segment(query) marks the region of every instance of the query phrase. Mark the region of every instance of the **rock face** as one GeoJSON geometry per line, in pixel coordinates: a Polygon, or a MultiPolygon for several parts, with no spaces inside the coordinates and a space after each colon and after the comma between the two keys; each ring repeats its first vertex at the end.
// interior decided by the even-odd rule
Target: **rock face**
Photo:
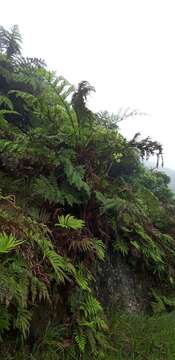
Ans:
{"type": "Polygon", "coordinates": [[[103,264],[100,265],[97,272],[97,279],[96,292],[98,297],[104,306],[109,309],[120,310],[124,310],[129,312],[140,311],[144,312],[148,310],[149,305],[148,296],[149,290],[148,283],[144,277],[129,264],[127,262],[125,258],[118,254],[109,254],[103,264]]]}

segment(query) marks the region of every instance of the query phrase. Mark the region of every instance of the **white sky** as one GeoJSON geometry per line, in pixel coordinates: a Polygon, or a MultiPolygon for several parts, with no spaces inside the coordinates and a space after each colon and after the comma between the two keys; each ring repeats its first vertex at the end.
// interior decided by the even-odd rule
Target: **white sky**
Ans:
{"type": "Polygon", "coordinates": [[[151,115],[131,119],[121,124],[121,130],[125,136],[130,137],[139,131],[144,136],[148,135],[164,144],[165,166],[175,168],[175,158],[174,154],[175,146],[175,65],[175,0],[169,0],[39,0],[7,0],[0,3],[0,24],[7,27],[18,23],[24,42],[24,55],[33,56],[44,58],[50,68],[57,71],[58,75],[62,75],[75,85],[82,80],[88,80],[96,89],[96,93],[92,95],[89,103],[91,108],[95,110],[106,110],[117,113],[120,108],[138,109],[151,115]]]}

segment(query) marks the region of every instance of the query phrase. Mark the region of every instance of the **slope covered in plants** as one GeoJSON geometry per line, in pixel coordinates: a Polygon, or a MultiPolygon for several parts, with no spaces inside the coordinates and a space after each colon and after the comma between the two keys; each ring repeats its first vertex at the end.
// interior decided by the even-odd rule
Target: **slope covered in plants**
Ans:
{"type": "Polygon", "coordinates": [[[175,202],[173,193],[168,188],[169,179],[165,174],[145,169],[140,160],[156,153],[159,162],[162,156],[162,146],[149,138],[140,139],[138,134],[128,142],[120,133],[118,125],[121,116],[112,116],[106,112],[96,114],[89,110],[86,103],[87,95],[95,89],[83,80],[76,90],[68,81],[49,70],[41,59],[23,57],[21,53],[21,39],[18,29],[15,25],[10,32],[0,27],[0,221],[0,322],[1,358],[23,359],[32,353],[32,359],[105,359],[112,346],[106,308],[102,307],[94,292],[94,271],[98,263],[104,261],[109,251],[122,254],[132,265],[135,272],[139,271],[149,278],[152,291],[150,295],[150,311],[164,311],[173,309],[175,302],[173,298],[175,275],[175,202]]]}

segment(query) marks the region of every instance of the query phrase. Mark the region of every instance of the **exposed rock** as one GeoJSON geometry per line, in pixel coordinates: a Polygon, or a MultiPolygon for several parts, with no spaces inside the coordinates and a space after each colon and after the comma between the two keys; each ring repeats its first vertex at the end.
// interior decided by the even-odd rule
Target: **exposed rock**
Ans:
{"type": "Polygon", "coordinates": [[[131,312],[136,311],[146,311],[149,305],[148,296],[149,289],[148,286],[148,282],[142,277],[141,273],[136,272],[136,270],[129,264],[127,262],[125,258],[118,254],[113,254],[107,257],[104,263],[99,265],[97,272],[97,279],[96,292],[98,297],[106,308],[111,308],[117,310],[123,310],[131,312]]]}

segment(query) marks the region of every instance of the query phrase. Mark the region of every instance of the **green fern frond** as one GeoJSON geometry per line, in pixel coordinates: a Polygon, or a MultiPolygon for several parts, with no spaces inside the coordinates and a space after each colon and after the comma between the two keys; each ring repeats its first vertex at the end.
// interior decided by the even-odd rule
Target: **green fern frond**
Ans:
{"type": "Polygon", "coordinates": [[[37,101],[37,98],[33,95],[28,92],[26,92],[18,90],[11,90],[7,93],[10,95],[14,95],[13,94],[18,98],[18,97],[22,99],[26,104],[30,106],[34,106],[37,101]]]}
{"type": "Polygon", "coordinates": [[[53,269],[56,275],[57,281],[60,283],[65,283],[65,281],[69,279],[69,276],[75,274],[75,268],[67,258],[60,255],[55,251],[53,246],[51,242],[47,239],[41,239],[35,235],[33,239],[39,246],[43,254],[44,259],[47,258],[52,266],[53,269]]]}
{"type": "MultiPolygon", "coordinates": [[[[28,144],[28,140],[22,136],[18,136],[18,138],[14,141],[10,141],[2,139],[0,142],[0,153],[2,153],[8,157],[9,156],[16,159],[19,159],[23,157],[26,151],[28,144]]],[[[0,111],[1,113],[1,109],[0,111]]]]}
{"type": "Polygon", "coordinates": [[[34,207],[30,209],[29,210],[29,214],[31,217],[39,222],[43,223],[47,223],[50,217],[50,216],[49,212],[45,209],[43,208],[39,209],[39,208],[34,207]]]}
{"type": "MultiPolygon", "coordinates": [[[[73,239],[71,240],[69,246],[69,251],[74,250],[72,251],[79,252],[94,252],[94,242],[91,238],[85,237],[81,237],[83,238],[75,240],[73,239]]],[[[96,253],[96,250],[95,251],[96,253]]]]}
{"type": "Polygon", "coordinates": [[[71,262],[65,257],[63,257],[57,253],[54,249],[52,244],[49,240],[45,239],[40,239],[35,236],[34,239],[38,244],[43,252],[44,258],[48,258],[57,276],[58,282],[62,283],[66,283],[64,281],[69,279],[69,275],[74,275],[76,271],[75,268],[71,262]]]}
{"type": "Polygon", "coordinates": [[[75,280],[80,288],[89,292],[91,291],[89,285],[89,283],[87,275],[85,276],[83,269],[80,265],[76,271],[75,276],[75,280]]]}
{"type": "Polygon", "coordinates": [[[32,302],[35,303],[36,298],[38,297],[39,301],[43,300],[47,300],[49,302],[51,301],[50,298],[47,287],[44,283],[37,278],[33,276],[32,276],[31,280],[31,284],[30,286],[32,298],[32,302]]]}
{"type": "Polygon", "coordinates": [[[99,202],[100,203],[102,204],[101,211],[102,213],[111,211],[115,211],[119,212],[122,209],[127,208],[128,205],[125,199],[123,199],[116,195],[111,198],[109,198],[105,197],[102,193],[97,191],[95,194],[96,194],[96,197],[99,202]]]}
{"type": "Polygon", "coordinates": [[[83,220],[75,218],[75,217],[69,214],[68,213],[65,217],[64,215],[58,216],[58,223],[55,225],[57,226],[68,229],[79,230],[80,228],[80,230],[85,226],[85,222],[83,220]]]}
{"type": "Polygon", "coordinates": [[[103,310],[101,305],[97,299],[91,295],[89,294],[86,298],[84,302],[84,303],[81,304],[80,308],[84,313],[86,318],[92,318],[98,314],[98,313],[102,313],[103,310]]]}
{"type": "Polygon", "coordinates": [[[97,316],[94,322],[96,327],[99,329],[97,330],[102,330],[106,332],[107,330],[108,332],[109,328],[107,322],[102,318],[97,316]]]}
{"type": "Polygon", "coordinates": [[[43,176],[41,176],[35,180],[33,188],[34,194],[40,195],[42,199],[49,201],[50,204],[54,204],[59,203],[64,205],[64,199],[63,195],[59,189],[55,177],[47,178],[43,176]]]}
{"type": "Polygon", "coordinates": [[[3,233],[0,233],[0,253],[6,253],[12,250],[13,250],[22,244],[24,241],[17,240],[14,235],[10,234],[11,235],[7,235],[4,231],[3,233]]]}
{"type": "Polygon", "coordinates": [[[113,247],[114,249],[114,251],[119,252],[123,255],[127,255],[129,250],[128,245],[125,240],[126,239],[123,239],[118,236],[116,242],[115,242],[113,247]]]}
{"type": "Polygon", "coordinates": [[[7,114],[8,115],[20,115],[17,111],[11,110],[7,110],[3,109],[5,110],[0,110],[0,117],[2,117],[7,114]]]}
{"type": "Polygon", "coordinates": [[[163,254],[162,250],[150,235],[148,235],[142,226],[138,224],[135,224],[135,230],[136,232],[139,236],[142,241],[139,245],[138,242],[134,241],[135,242],[131,241],[132,245],[133,245],[143,253],[146,257],[151,258],[156,262],[154,263],[162,263],[164,262],[163,258],[163,254]],[[144,243],[143,241],[144,239],[144,243]]]}
{"type": "Polygon", "coordinates": [[[42,339],[42,347],[43,345],[45,349],[46,348],[51,351],[53,351],[54,354],[58,355],[58,352],[63,352],[65,346],[64,345],[65,327],[61,325],[52,325],[51,322],[49,322],[45,330],[44,335],[42,339]]]}
{"type": "Polygon", "coordinates": [[[0,309],[0,341],[2,341],[2,337],[5,332],[10,330],[10,328],[11,316],[7,310],[4,306],[1,306],[0,309]]]}
{"type": "Polygon", "coordinates": [[[96,239],[95,240],[95,245],[94,245],[97,258],[100,260],[104,260],[105,256],[105,245],[102,240],[96,239]]]}
{"type": "Polygon", "coordinates": [[[10,110],[13,110],[14,109],[12,101],[6,96],[4,95],[0,95],[0,106],[3,105],[5,105],[6,108],[10,110]]]}
{"type": "Polygon", "coordinates": [[[49,250],[45,252],[45,255],[49,260],[58,278],[58,280],[60,283],[64,283],[66,282],[64,281],[69,279],[68,274],[74,274],[75,270],[74,266],[70,263],[69,263],[62,257],[52,250],[49,250]]]}
{"type": "Polygon", "coordinates": [[[91,328],[93,329],[88,329],[86,332],[87,337],[88,341],[88,345],[89,345],[94,357],[95,358],[96,358],[97,350],[97,345],[95,337],[96,329],[91,328]]]}
{"type": "Polygon", "coordinates": [[[94,325],[94,321],[93,320],[91,321],[86,320],[82,319],[84,320],[79,320],[78,324],[79,324],[80,327],[87,328],[92,330],[95,329],[94,325]]]}
{"type": "Polygon", "coordinates": [[[23,338],[25,339],[27,336],[29,332],[31,317],[32,319],[32,315],[30,311],[24,308],[20,307],[18,307],[17,312],[17,316],[15,321],[14,322],[14,327],[19,330],[22,335],[23,338]]]}
{"type": "Polygon", "coordinates": [[[84,353],[87,341],[86,336],[84,334],[78,333],[76,330],[74,333],[74,338],[76,343],[77,343],[79,350],[83,353],[84,353]]]}
{"type": "Polygon", "coordinates": [[[63,158],[62,161],[67,179],[70,184],[71,185],[75,186],[79,191],[82,190],[84,190],[88,197],[90,196],[90,188],[88,184],[83,180],[84,176],[84,169],[82,166],[76,167],[74,167],[70,160],[67,158],[63,158]]]}

